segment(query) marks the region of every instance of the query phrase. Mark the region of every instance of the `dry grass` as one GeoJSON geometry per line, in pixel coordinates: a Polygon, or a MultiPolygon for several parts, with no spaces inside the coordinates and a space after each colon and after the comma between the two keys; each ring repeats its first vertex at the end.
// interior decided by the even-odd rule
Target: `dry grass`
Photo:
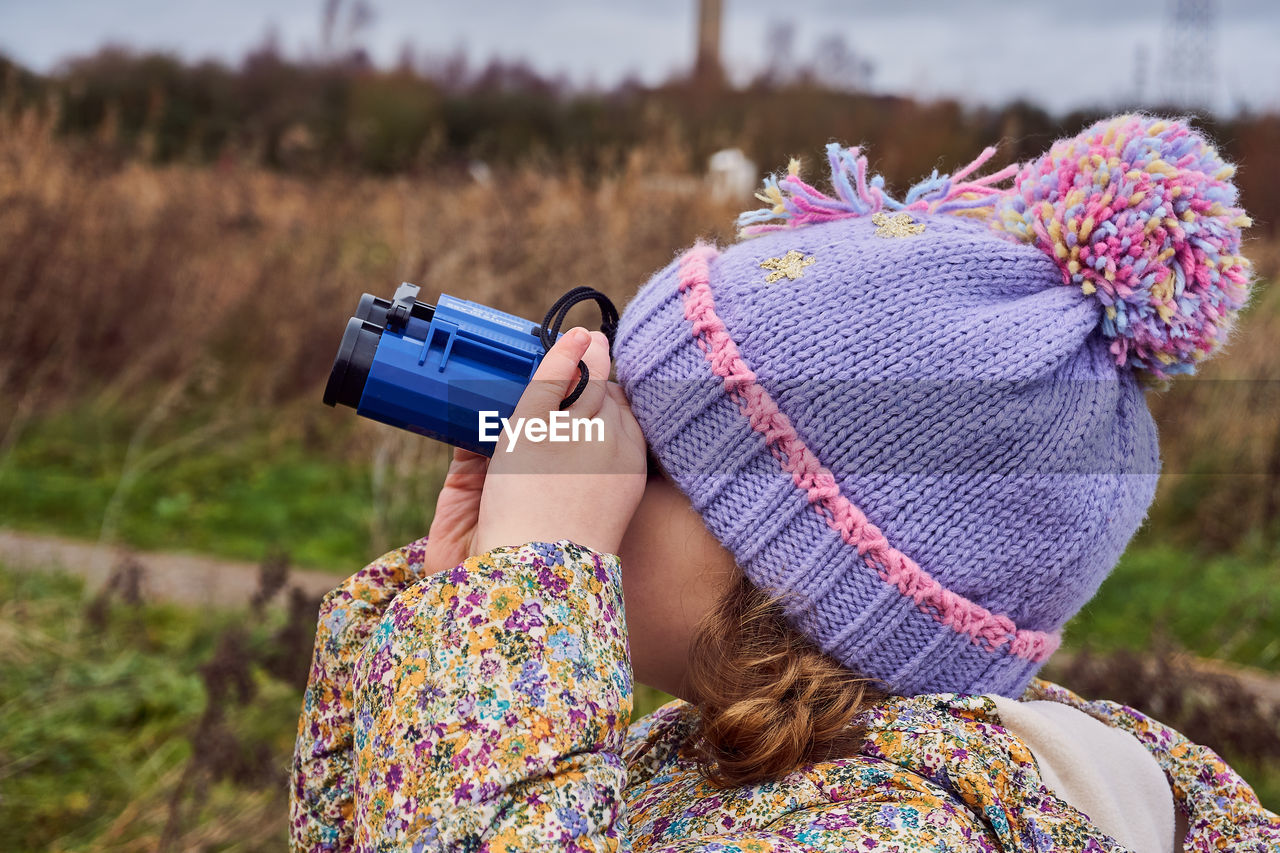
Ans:
{"type": "Polygon", "coordinates": [[[696,192],[697,182],[655,179],[654,155],[637,151],[624,171],[591,187],[574,176],[549,177],[529,168],[478,183],[466,175],[391,179],[335,175],[306,180],[228,163],[209,168],[111,163],[52,138],[52,117],[31,110],[0,125],[0,320],[7,332],[0,344],[0,387],[12,394],[50,397],[94,391],[123,397],[182,376],[253,403],[270,404],[316,388],[326,374],[344,320],[362,291],[389,293],[401,279],[421,283],[428,297],[446,291],[539,319],[553,298],[576,284],[589,283],[623,301],[646,276],[699,234],[725,234],[735,211],[696,192]]]}

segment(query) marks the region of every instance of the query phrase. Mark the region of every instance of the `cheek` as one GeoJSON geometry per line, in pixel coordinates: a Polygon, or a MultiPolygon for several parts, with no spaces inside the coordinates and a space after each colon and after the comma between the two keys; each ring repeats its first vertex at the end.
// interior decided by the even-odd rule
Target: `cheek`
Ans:
{"type": "Polygon", "coordinates": [[[633,668],[638,681],[670,690],[670,681],[682,667],[692,631],[688,621],[687,595],[693,563],[686,547],[690,541],[690,522],[702,523],[681,506],[678,493],[660,481],[651,481],[619,548],[626,618],[633,668]]]}
{"type": "Polygon", "coordinates": [[[665,479],[652,478],[619,548],[627,624],[633,669],[637,680],[678,696],[685,672],[690,645],[702,617],[713,607],[727,580],[737,576],[732,557],[710,534],[683,494],[665,479]]]}
{"type": "Polygon", "coordinates": [[[669,581],[664,575],[669,569],[660,555],[661,545],[643,525],[637,526],[633,521],[632,530],[628,531],[619,550],[621,565],[625,614],[633,667],[637,680],[650,684],[657,678],[667,646],[671,643],[669,598],[664,596],[663,589],[669,581]]]}

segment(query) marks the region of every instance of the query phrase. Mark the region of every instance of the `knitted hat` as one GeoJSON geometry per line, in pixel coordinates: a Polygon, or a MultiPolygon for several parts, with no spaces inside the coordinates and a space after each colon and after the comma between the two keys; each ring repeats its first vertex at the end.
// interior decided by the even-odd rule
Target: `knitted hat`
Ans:
{"type": "Polygon", "coordinates": [[[617,374],[654,455],[753,583],[785,596],[792,623],[842,664],[905,694],[951,691],[1017,696],[1059,643],[1060,628],[1096,591],[1145,517],[1159,474],[1158,436],[1143,395],[1151,380],[1187,372],[1222,344],[1248,295],[1251,267],[1239,254],[1240,229],[1250,223],[1236,204],[1231,168],[1204,138],[1181,122],[1125,115],[1098,123],[1032,162],[977,179],[968,178],[995,150],[953,176],[932,176],[895,201],[857,151],[828,145],[835,198],[801,181],[794,160],[788,176],[766,180],[763,210],[742,214],[744,240],[722,251],[699,243],[653,277],[627,306],[614,344],[617,374]]]}

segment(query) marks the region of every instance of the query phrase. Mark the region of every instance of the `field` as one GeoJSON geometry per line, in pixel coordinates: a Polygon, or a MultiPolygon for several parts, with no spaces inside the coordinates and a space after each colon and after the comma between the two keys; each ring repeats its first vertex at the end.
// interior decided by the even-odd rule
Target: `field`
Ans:
{"type": "MultiPolygon", "coordinates": [[[[319,404],[320,392],[343,324],[361,291],[389,294],[402,279],[539,319],[554,296],[577,284],[592,284],[622,304],[638,284],[697,236],[728,242],[740,200],[715,200],[694,177],[661,165],[688,159],[658,144],[636,148],[614,172],[594,177],[525,165],[474,176],[454,169],[385,178],[333,170],[304,179],[229,159],[214,165],[150,165],[56,138],[50,117],[30,109],[0,118],[0,435],[0,524],[131,546],[201,551],[255,561],[287,555],[294,564],[349,573],[380,552],[426,531],[447,450],[319,404]]],[[[142,599],[126,566],[112,592],[99,594],[62,575],[0,574],[0,849],[279,849],[283,844],[283,782],[310,644],[315,602],[290,599],[280,577],[268,577],[259,613],[191,612],[142,599]]],[[[1097,667],[1087,684],[1116,697],[1134,682],[1119,651],[1157,660],[1178,649],[1280,674],[1280,440],[1274,341],[1280,336],[1277,247],[1256,241],[1249,247],[1264,281],[1227,356],[1151,398],[1163,436],[1166,475],[1147,525],[1101,593],[1068,628],[1069,651],[1122,661],[1097,667]]],[[[1280,806],[1280,730],[1225,694],[1175,707],[1162,692],[1164,716],[1238,761],[1273,810],[1280,806]]]]}

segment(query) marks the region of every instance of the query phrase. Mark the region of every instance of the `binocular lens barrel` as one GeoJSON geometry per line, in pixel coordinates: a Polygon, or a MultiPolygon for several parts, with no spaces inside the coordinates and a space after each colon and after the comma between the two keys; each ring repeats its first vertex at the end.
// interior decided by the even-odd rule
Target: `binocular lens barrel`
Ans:
{"type": "MultiPolygon", "coordinates": [[[[361,297],[353,317],[349,319],[322,400],[329,406],[340,404],[355,408],[359,406],[381,336],[387,325],[388,314],[393,306],[392,301],[366,293],[361,297]]],[[[416,302],[413,307],[414,316],[430,321],[434,306],[416,302]]]]}
{"type": "Polygon", "coordinates": [[[382,327],[361,319],[357,316],[349,319],[324,392],[323,402],[331,407],[340,404],[354,408],[358,408],[382,333],[382,327]]]}

